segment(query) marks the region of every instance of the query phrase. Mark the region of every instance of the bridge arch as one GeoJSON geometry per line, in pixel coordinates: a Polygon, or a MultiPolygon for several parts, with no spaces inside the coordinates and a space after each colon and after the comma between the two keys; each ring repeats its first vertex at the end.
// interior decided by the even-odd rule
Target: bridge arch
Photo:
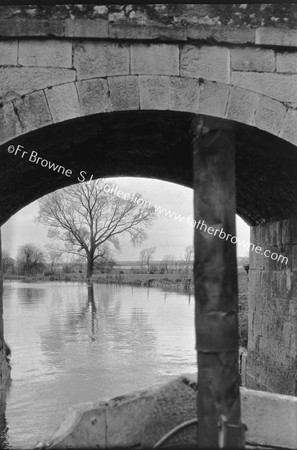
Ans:
{"type": "Polygon", "coordinates": [[[296,232],[294,215],[297,215],[297,184],[295,172],[297,136],[296,57],[294,39],[282,31],[268,41],[260,28],[255,39],[238,37],[238,30],[233,31],[231,42],[221,31],[215,41],[210,42],[195,30],[163,36],[160,30],[148,44],[146,31],[138,40],[132,28],[123,32],[114,30],[102,35],[99,26],[93,24],[93,35],[87,37],[79,30],[82,25],[78,22],[67,27],[60,36],[53,37],[34,31],[36,37],[24,36],[20,25],[16,34],[1,42],[1,85],[0,136],[1,190],[0,223],[4,222],[22,207],[43,195],[78,180],[58,173],[54,178],[49,170],[7,151],[8,147],[21,145],[28,154],[34,149],[43,158],[72,169],[76,167],[95,177],[121,175],[138,175],[155,177],[191,186],[192,180],[191,122],[196,115],[204,116],[210,130],[218,125],[234,130],[236,146],[237,211],[253,228],[253,241],[290,257],[290,267],[285,267],[252,253],[251,272],[250,352],[255,383],[273,389],[279,388],[288,366],[290,370],[285,393],[296,393],[296,360],[294,340],[297,334],[292,319],[296,313],[295,301],[297,278],[294,259],[296,232]],[[275,305],[275,320],[266,319],[271,305],[268,299],[282,299],[288,307],[285,313],[279,304],[275,305]],[[277,316],[283,312],[285,327],[280,338],[276,337],[277,316]],[[282,363],[276,366],[274,359],[275,352],[284,356],[282,363]],[[267,371],[260,362],[265,357],[267,361],[267,371]],[[289,329],[293,336],[288,339],[289,329]]]}
{"type": "Polygon", "coordinates": [[[259,64],[259,59],[272,51],[247,47],[243,48],[222,46],[161,43],[127,43],[108,41],[94,41],[20,40],[15,60],[10,56],[14,51],[11,43],[2,43],[8,56],[2,59],[0,94],[2,98],[0,114],[1,144],[20,135],[48,125],[76,118],[104,112],[162,110],[186,112],[223,118],[259,128],[295,145],[297,141],[297,133],[295,129],[297,97],[294,91],[295,75],[276,71],[276,62],[267,69],[259,64]]]}

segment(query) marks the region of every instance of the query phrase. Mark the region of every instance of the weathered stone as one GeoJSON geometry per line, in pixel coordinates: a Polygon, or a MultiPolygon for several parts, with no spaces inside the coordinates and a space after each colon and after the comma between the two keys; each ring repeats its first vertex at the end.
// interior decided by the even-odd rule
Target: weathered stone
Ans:
{"type": "Polygon", "coordinates": [[[49,444],[53,448],[99,448],[106,448],[107,437],[106,422],[106,415],[105,410],[107,403],[103,401],[103,402],[85,403],[72,408],[68,411],[67,417],[55,431],[50,438],[50,442],[46,442],[43,444],[47,447],[49,444]]]}
{"type": "Polygon", "coordinates": [[[136,110],[140,108],[138,77],[134,76],[125,76],[121,77],[112,77],[108,78],[108,85],[110,93],[110,98],[112,106],[112,110],[116,111],[127,110],[136,110]]]}
{"type": "Polygon", "coordinates": [[[297,105],[297,75],[285,75],[274,73],[237,72],[232,72],[231,83],[234,85],[269,96],[282,102],[297,105]]]}
{"type": "Polygon", "coordinates": [[[78,96],[76,88],[74,83],[68,83],[45,90],[47,100],[54,122],[58,122],[68,120],[77,117],[81,114],[78,96]]]}
{"type": "Polygon", "coordinates": [[[169,102],[169,109],[175,111],[185,111],[190,112],[197,113],[198,109],[199,91],[199,83],[197,79],[184,78],[174,77],[170,77],[169,102]]]}
{"type": "Polygon", "coordinates": [[[279,135],[281,138],[286,140],[296,145],[297,145],[297,112],[296,110],[288,109],[286,115],[282,124],[282,129],[279,135]]]}
{"type": "Polygon", "coordinates": [[[129,396],[125,401],[123,398],[121,402],[112,401],[106,411],[107,431],[107,438],[108,446],[112,448],[125,447],[131,448],[137,443],[142,441],[142,437],[145,424],[149,419],[154,398],[144,393],[140,393],[136,402],[134,397],[130,401],[129,396]]]}
{"type": "Polygon", "coordinates": [[[141,74],[148,75],[152,74],[159,75],[179,75],[179,50],[177,45],[169,44],[135,44],[131,46],[131,74],[141,74]]]}
{"type": "MultiPolygon", "coordinates": [[[[196,375],[186,375],[161,386],[128,394],[110,400],[106,402],[92,402],[79,405],[69,410],[64,420],[48,441],[41,444],[47,448],[67,448],[71,447],[80,448],[107,448],[140,446],[144,448],[151,448],[164,436],[176,426],[180,425],[186,421],[196,418],[196,402],[197,388],[196,375]]],[[[253,390],[241,387],[240,390],[242,417],[242,421],[247,425],[246,442],[264,446],[277,446],[281,448],[296,448],[297,438],[296,426],[297,414],[297,397],[288,396],[253,390]]],[[[197,445],[196,423],[182,430],[178,431],[165,442],[164,446],[179,448],[197,445]]]]}
{"type": "Polygon", "coordinates": [[[81,106],[81,110],[86,114],[92,114],[106,112],[111,110],[111,106],[110,99],[108,93],[108,87],[106,79],[93,79],[91,80],[81,81],[76,83],[79,100],[81,106]]]}
{"type": "Polygon", "coordinates": [[[229,49],[225,47],[209,46],[204,46],[200,47],[191,45],[184,45],[181,50],[181,67],[180,72],[181,76],[197,78],[202,78],[211,81],[216,81],[228,83],[230,82],[230,56],[229,49]]]}
{"type": "Polygon", "coordinates": [[[199,113],[221,118],[225,117],[228,98],[230,93],[230,87],[220,83],[206,81],[201,83],[200,87],[199,108],[198,107],[199,113]]]}
{"type": "Polygon", "coordinates": [[[3,143],[23,133],[23,128],[17,115],[14,109],[12,101],[9,103],[3,105],[0,109],[0,130],[1,142],[3,143]]]}
{"type": "Polygon", "coordinates": [[[13,67],[12,67],[0,68],[0,77],[1,81],[0,90],[0,96],[5,95],[8,91],[12,91],[15,93],[15,97],[22,95],[41,89],[58,84],[70,82],[75,80],[75,71],[70,69],[44,68],[13,67]]]}
{"type": "Polygon", "coordinates": [[[277,53],[276,56],[276,68],[277,72],[286,73],[297,73],[297,54],[296,52],[292,53],[285,52],[283,53],[277,53]]]}
{"type": "Polygon", "coordinates": [[[282,124],[286,113],[286,107],[282,103],[265,96],[262,96],[258,104],[257,110],[255,115],[254,122],[257,127],[265,131],[269,132],[273,134],[279,134],[282,128],[282,124]]]}
{"type": "Polygon", "coordinates": [[[17,65],[18,51],[18,42],[15,40],[11,40],[7,41],[4,41],[0,42],[0,64],[1,66],[8,65],[17,65]]]}
{"type": "Polygon", "coordinates": [[[74,19],[76,20],[70,19],[65,19],[65,37],[86,38],[107,38],[109,34],[108,31],[108,20],[96,18],[96,20],[80,19],[74,19]]]}
{"type": "Polygon", "coordinates": [[[297,31],[288,29],[287,28],[283,29],[263,27],[256,29],[256,45],[269,45],[289,47],[297,47],[297,31]]]}
{"type": "Polygon", "coordinates": [[[187,34],[188,38],[192,40],[206,40],[210,39],[217,42],[229,42],[235,44],[255,43],[255,30],[251,28],[247,27],[243,27],[221,26],[215,26],[196,24],[194,25],[188,25],[187,34]]]}
{"type": "Polygon", "coordinates": [[[286,446],[289,448],[296,446],[297,438],[297,431],[294,425],[297,419],[297,398],[293,397],[264,392],[255,391],[244,388],[241,388],[242,422],[248,424],[247,437],[248,442],[253,442],[259,445],[269,445],[281,447],[286,446]],[[259,420],[254,420],[256,415],[259,420]]]}
{"type": "Polygon", "coordinates": [[[197,375],[180,377],[163,385],[132,393],[111,399],[107,402],[96,402],[83,404],[71,409],[61,424],[48,441],[43,443],[44,447],[57,448],[68,448],[72,446],[76,448],[98,448],[112,448],[125,447],[130,448],[138,446],[145,448],[151,448],[165,435],[174,428],[186,421],[194,419],[194,423],[170,437],[167,442],[179,449],[181,445],[192,446],[197,445],[197,426],[195,422],[196,413],[197,375]]]}
{"type": "Polygon", "coordinates": [[[293,242],[297,239],[297,227],[292,227],[293,216],[291,220],[271,222],[265,225],[258,226],[252,229],[252,234],[257,244],[263,248],[263,254],[250,253],[252,270],[249,275],[249,311],[248,386],[253,386],[262,389],[274,390],[278,392],[285,392],[291,395],[296,395],[296,375],[293,369],[296,364],[296,357],[297,327],[292,327],[296,320],[297,309],[295,296],[297,291],[297,278],[292,269],[296,265],[293,242]],[[283,379],[286,369],[288,371],[287,378],[283,379]]]}
{"type": "Polygon", "coordinates": [[[129,73],[129,46],[126,44],[118,44],[107,42],[79,42],[74,47],[74,66],[77,71],[77,76],[79,80],[97,77],[124,75],[129,73]]]}
{"type": "Polygon", "coordinates": [[[7,37],[15,36],[16,37],[26,36],[30,37],[59,36],[64,36],[64,21],[52,19],[48,20],[29,19],[19,19],[14,21],[8,20],[0,20],[0,36],[7,37]]]}
{"type": "Polygon", "coordinates": [[[127,28],[127,21],[122,22],[109,23],[109,37],[115,39],[149,40],[170,41],[186,41],[187,38],[186,27],[171,26],[163,24],[148,23],[144,26],[131,22],[127,28]]]}
{"type": "Polygon", "coordinates": [[[228,101],[227,111],[226,116],[229,119],[234,120],[251,125],[255,124],[254,123],[254,119],[255,113],[258,107],[259,99],[259,95],[244,89],[232,88],[230,94],[228,101]]]}
{"type": "Polygon", "coordinates": [[[276,66],[275,59],[275,55],[273,50],[269,50],[250,47],[243,48],[239,47],[237,48],[231,49],[231,66],[232,70],[245,71],[268,72],[274,72],[276,66]]]}
{"type": "Polygon", "coordinates": [[[23,125],[27,132],[34,130],[52,123],[52,119],[50,113],[45,96],[44,91],[36,91],[38,92],[31,93],[27,95],[23,98],[16,99],[14,103],[21,121],[23,125]]]}
{"type": "Polygon", "coordinates": [[[72,42],[64,40],[37,40],[20,40],[19,45],[19,64],[23,66],[51,67],[70,68],[72,67],[72,42]]]}
{"type": "Polygon", "coordinates": [[[169,108],[169,77],[165,76],[139,76],[140,102],[140,109],[152,109],[165,110],[169,108]]]}

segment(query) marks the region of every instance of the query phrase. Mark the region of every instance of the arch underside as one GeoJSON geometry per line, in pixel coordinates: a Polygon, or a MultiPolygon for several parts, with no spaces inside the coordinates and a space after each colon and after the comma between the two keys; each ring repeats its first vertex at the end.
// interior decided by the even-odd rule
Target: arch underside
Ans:
{"type": "MultiPolygon", "coordinates": [[[[155,178],[180,184],[188,187],[192,187],[192,154],[191,143],[192,139],[191,126],[193,114],[189,113],[162,111],[132,111],[100,114],[76,119],[45,127],[21,136],[0,146],[0,163],[2,170],[0,183],[1,197],[1,208],[0,215],[2,223],[23,207],[44,195],[78,181],[80,171],[84,171],[86,182],[92,174],[94,179],[102,177],[123,176],[133,176],[155,178]],[[8,145],[22,145],[29,155],[33,150],[37,152],[38,156],[72,170],[71,177],[56,173],[33,162],[29,161],[28,157],[21,158],[21,153],[14,155],[7,152],[8,145]]],[[[250,225],[285,218],[297,212],[296,202],[297,194],[297,178],[295,172],[297,157],[295,146],[270,134],[250,126],[233,122],[235,132],[236,162],[237,212],[250,225]]]]}

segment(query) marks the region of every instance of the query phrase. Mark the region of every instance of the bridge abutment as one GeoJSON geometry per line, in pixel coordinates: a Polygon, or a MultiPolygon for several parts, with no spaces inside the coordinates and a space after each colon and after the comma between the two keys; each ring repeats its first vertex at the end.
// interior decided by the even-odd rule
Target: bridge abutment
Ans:
{"type": "Polygon", "coordinates": [[[297,395],[297,325],[296,321],[297,309],[297,225],[296,216],[289,219],[262,224],[251,228],[251,242],[256,246],[262,246],[262,254],[250,249],[249,290],[249,326],[247,372],[247,384],[249,388],[265,390],[290,395],[297,395]],[[264,251],[270,257],[263,255],[264,251]]]}

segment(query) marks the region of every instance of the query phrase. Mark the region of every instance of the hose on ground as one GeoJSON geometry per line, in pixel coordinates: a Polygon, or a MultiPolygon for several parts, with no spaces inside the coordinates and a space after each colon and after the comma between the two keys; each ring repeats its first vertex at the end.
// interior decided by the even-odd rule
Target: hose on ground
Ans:
{"type": "Polygon", "coordinates": [[[191,419],[180,424],[171,430],[162,437],[153,447],[155,450],[155,448],[159,448],[162,444],[176,433],[182,429],[183,429],[191,425],[198,423],[197,417],[193,419],[191,419]]]}

